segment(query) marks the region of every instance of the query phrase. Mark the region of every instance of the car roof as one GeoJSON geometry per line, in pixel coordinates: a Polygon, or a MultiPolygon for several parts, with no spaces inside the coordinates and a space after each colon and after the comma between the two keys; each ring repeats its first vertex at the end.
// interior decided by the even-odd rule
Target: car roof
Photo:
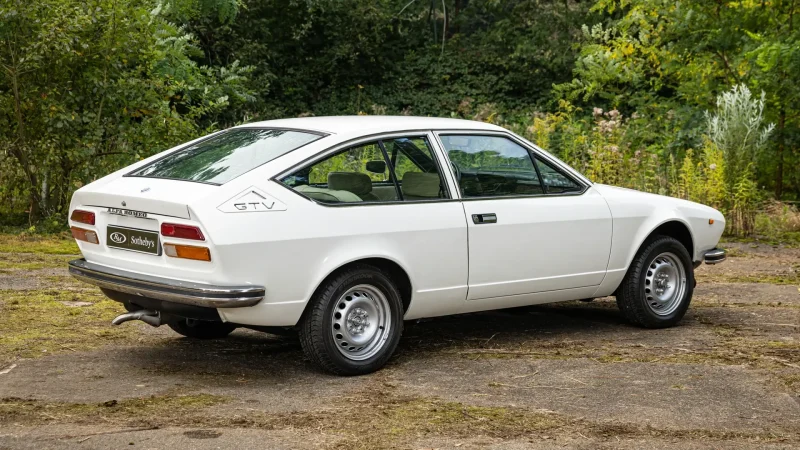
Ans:
{"type": "Polygon", "coordinates": [[[505,131],[502,127],[491,124],[477,121],[447,118],[403,116],[327,116],[323,117],[314,117],[292,118],[264,121],[245,124],[239,127],[287,128],[291,129],[317,131],[332,134],[351,134],[360,132],[365,135],[376,132],[387,132],[411,130],[450,129],[457,129],[505,131]]]}

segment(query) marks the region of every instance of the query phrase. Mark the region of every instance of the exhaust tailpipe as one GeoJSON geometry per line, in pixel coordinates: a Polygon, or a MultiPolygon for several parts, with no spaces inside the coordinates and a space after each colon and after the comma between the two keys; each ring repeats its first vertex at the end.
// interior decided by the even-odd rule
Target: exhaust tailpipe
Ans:
{"type": "Polygon", "coordinates": [[[158,327],[162,324],[161,319],[160,312],[149,310],[139,310],[137,311],[131,312],[117,316],[112,322],[113,325],[119,325],[125,322],[133,320],[140,320],[154,327],[158,327]]]}

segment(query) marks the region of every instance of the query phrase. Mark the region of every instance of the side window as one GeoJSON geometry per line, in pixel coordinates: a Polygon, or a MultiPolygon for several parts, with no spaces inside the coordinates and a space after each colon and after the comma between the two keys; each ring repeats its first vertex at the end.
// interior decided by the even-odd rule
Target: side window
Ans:
{"type": "Polygon", "coordinates": [[[459,135],[441,135],[441,140],[454,167],[463,197],[496,197],[522,195],[532,195],[544,193],[529,151],[508,138],[497,136],[459,135]]]}
{"type": "Polygon", "coordinates": [[[448,198],[444,182],[441,177],[430,146],[427,139],[422,137],[387,139],[382,141],[392,164],[404,200],[410,201],[419,200],[431,200],[448,198]]]}
{"type": "Polygon", "coordinates": [[[397,189],[391,177],[389,167],[378,142],[375,142],[350,148],[297,171],[281,180],[286,185],[308,197],[326,203],[342,203],[395,201],[399,200],[397,189]]]}
{"type": "Polygon", "coordinates": [[[578,192],[582,190],[581,186],[573,180],[555,168],[538,157],[536,157],[535,160],[548,194],[557,194],[569,192],[578,192]]]}

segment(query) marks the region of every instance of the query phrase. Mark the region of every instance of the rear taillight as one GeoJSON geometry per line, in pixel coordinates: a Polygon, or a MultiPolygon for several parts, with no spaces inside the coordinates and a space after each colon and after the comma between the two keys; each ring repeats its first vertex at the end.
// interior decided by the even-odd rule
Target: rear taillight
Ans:
{"type": "Polygon", "coordinates": [[[90,225],[95,225],[95,213],[90,211],[78,210],[77,209],[72,212],[72,213],[69,219],[73,221],[90,225]]]}
{"type": "Polygon", "coordinates": [[[96,231],[88,230],[76,227],[71,227],[71,232],[74,239],[95,244],[99,243],[98,237],[96,231]]]}
{"type": "Polygon", "coordinates": [[[195,226],[177,224],[167,223],[161,223],[161,235],[169,237],[187,239],[204,241],[205,239],[203,234],[199,228],[195,226]]]}
{"type": "Polygon", "coordinates": [[[166,243],[163,246],[164,252],[167,256],[194,260],[207,261],[211,261],[211,258],[209,249],[205,247],[192,246],[166,243]]]}

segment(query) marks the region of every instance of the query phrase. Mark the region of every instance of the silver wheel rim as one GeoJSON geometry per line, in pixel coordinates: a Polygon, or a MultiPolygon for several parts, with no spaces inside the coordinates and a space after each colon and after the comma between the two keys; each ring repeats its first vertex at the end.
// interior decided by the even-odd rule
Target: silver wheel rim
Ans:
{"type": "Polygon", "coordinates": [[[383,292],[375,286],[363,284],[355,286],[346,291],[337,301],[331,314],[331,329],[334,342],[340,353],[348,359],[356,361],[366,360],[378,353],[384,346],[389,336],[391,326],[389,302],[383,292]]]}
{"type": "Polygon", "coordinates": [[[657,315],[664,316],[672,314],[682,303],[686,289],[687,280],[685,267],[679,258],[674,253],[666,252],[660,254],[653,259],[646,269],[643,289],[647,304],[651,311],[657,315]]]}

